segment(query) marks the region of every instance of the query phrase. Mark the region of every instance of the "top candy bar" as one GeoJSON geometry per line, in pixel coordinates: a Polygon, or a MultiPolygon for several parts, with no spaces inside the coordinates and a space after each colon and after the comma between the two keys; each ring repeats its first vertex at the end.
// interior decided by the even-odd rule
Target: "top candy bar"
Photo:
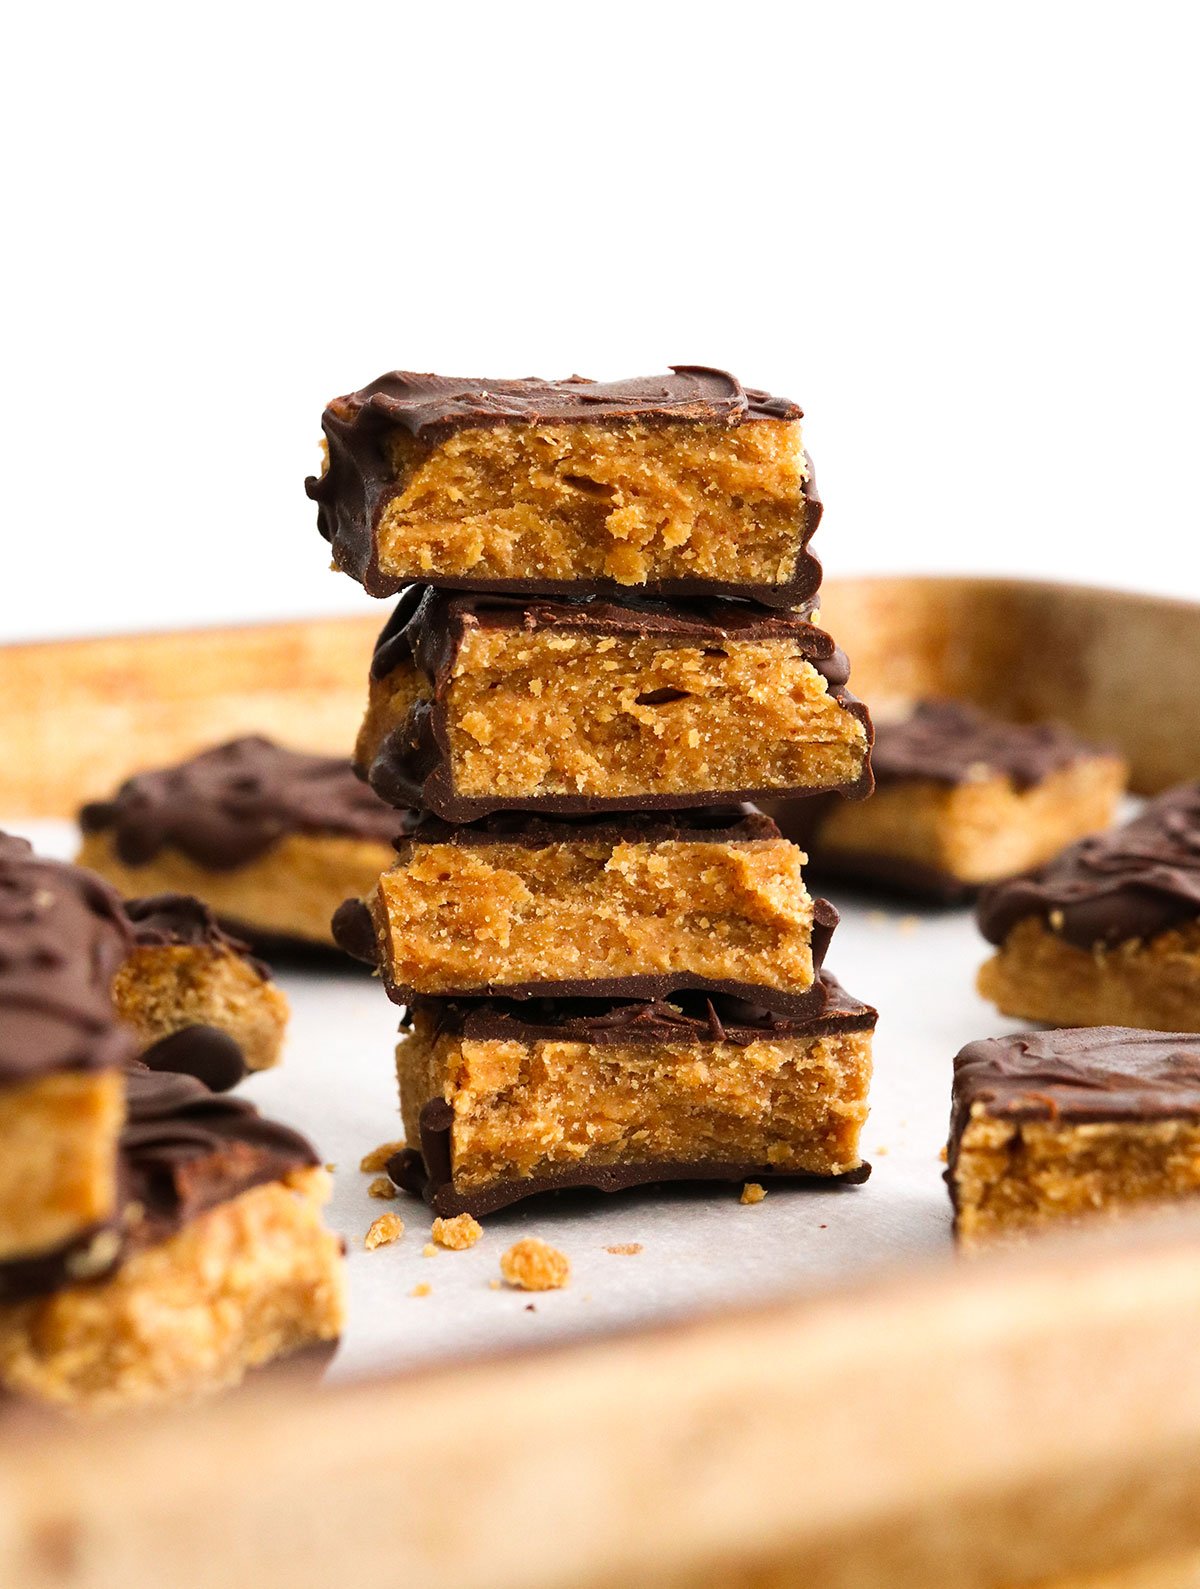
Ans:
{"type": "Polygon", "coordinates": [[[737,595],[777,606],[800,606],[817,593],[821,566],[805,548],[822,514],[795,403],[744,387],[723,371],[679,365],[671,374],[615,382],[467,379],[392,371],[354,394],[334,399],[323,415],[328,460],[323,475],[305,482],[336,565],[381,597],[413,581],[488,592],[571,595],[634,588],[651,595],[737,595]]]}

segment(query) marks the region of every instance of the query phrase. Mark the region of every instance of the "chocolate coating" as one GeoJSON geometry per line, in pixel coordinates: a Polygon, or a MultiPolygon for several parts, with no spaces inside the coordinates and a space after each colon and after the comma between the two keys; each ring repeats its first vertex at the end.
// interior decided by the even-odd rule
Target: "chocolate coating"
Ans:
{"type": "Polygon", "coordinates": [[[1135,1122],[1179,1118],[1200,1120],[1200,1042],[1194,1034],[1166,1034],[1119,1027],[1090,1027],[1025,1033],[967,1044],[955,1059],[948,1168],[952,1173],[973,1108],[980,1104],[990,1116],[1013,1121],[1035,1120],[1076,1124],[1100,1122],[1135,1122]]]}
{"type": "MultiPolygon", "coordinates": [[[[846,689],[850,666],[844,653],[802,613],[773,612],[747,603],[712,597],[670,603],[643,596],[616,602],[600,597],[549,600],[445,592],[415,585],[406,591],[378,638],[371,675],[378,680],[410,662],[424,678],[430,694],[415,703],[403,723],[384,738],[370,766],[357,768],[381,797],[396,807],[426,808],[450,823],[468,823],[501,809],[527,810],[554,815],[668,810],[802,793],[806,790],[716,790],[610,799],[558,794],[511,799],[457,795],[452,780],[446,700],[463,637],[474,628],[549,628],[585,633],[650,635],[719,647],[726,641],[790,639],[828,683],[830,696],[872,731],[868,709],[846,689]]],[[[858,781],[841,792],[856,797],[866,795],[873,786],[869,763],[858,781]]]]}
{"type": "MultiPolygon", "coordinates": [[[[87,1278],[93,1282],[108,1278],[133,1254],[169,1239],[203,1214],[253,1188],[319,1162],[313,1148],[301,1135],[282,1125],[266,1120],[245,1100],[217,1095],[191,1076],[149,1070],[134,1063],[126,1076],[127,1120],[120,1139],[119,1162],[123,1209],[110,1228],[118,1239],[104,1268],[88,1267],[87,1278]]],[[[48,1293],[80,1280],[78,1261],[102,1229],[98,1227],[53,1253],[0,1266],[0,1301],[13,1302],[48,1293]]]]}
{"type": "MultiPolygon", "coordinates": [[[[376,528],[381,513],[396,492],[384,443],[389,434],[400,430],[431,449],[457,430],[515,425],[696,423],[724,430],[765,420],[790,422],[802,419],[802,411],[791,401],[745,387],[726,371],[678,365],[671,374],[600,384],[575,375],[564,381],[457,378],[395,370],[328,405],[322,419],[329,457],[325,474],[305,479],[306,494],[318,505],[318,530],[332,546],[334,562],[376,596],[394,595],[406,582],[384,574],[377,564],[376,528]]],[[[684,595],[702,592],[747,596],[781,606],[795,605],[817,593],[822,575],[819,563],[805,550],[822,514],[810,466],[801,548],[791,579],[781,585],[759,586],[681,579],[656,582],[639,588],[659,594],[684,595]]],[[[471,577],[438,579],[445,587],[567,595],[579,586],[565,581],[485,580],[471,577]]],[[[596,588],[624,589],[614,581],[595,581],[596,588]]]]}
{"type": "MultiPolygon", "coordinates": [[[[820,973],[818,1002],[806,1015],[784,1016],[736,998],[681,995],[668,1002],[621,1004],[600,1000],[538,1000],[522,1006],[506,1001],[418,1001],[417,1007],[435,1013],[438,1034],[451,1033],[473,1040],[535,1042],[543,1040],[656,1045],[671,1043],[728,1042],[743,1046],[762,1039],[810,1038],[875,1028],[877,1012],[849,995],[828,972],[820,973]]],[[[387,1172],[397,1187],[422,1197],[443,1218],[466,1212],[479,1217],[520,1200],[548,1191],[587,1187],[604,1193],[670,1181],[722,1181],[778,1179],[823,1185],[865,1182],[871,1171],[866,1162],[838,1177],[802,1175],[743,1161],[654,1161],[617,1165],[575,1165],[545,1176],[501,1181],[464,1195],[454,1189],[451,1159],[452,1108],[443,1098],[433,1098],[423,1107],[420,1118],[421,1150],[405,1149],[388,1161],[387,1172]]]]}
{"type": "Polygon", "coordinates": [[[98,1070],[120,1065],[136,1051],[133,1036],[118,1024],[111,999],[111,980],[133,945],[119,897],[104,881],[81,868],[37,858],[25,842],[6,838],[0,849],[0,1086],[17,1084],[59,1071],[98,1070]]]}
{"type": "Polygon", "coordinates": [[[241,1047],[227,1032],[208,1025],[191,1025],[171,1033],[152,1044],[139,1055],[140,1061],[150,1070],[186,1075],[197,1080],[212,1092],[227,1092],[245,1078],[249,1071],[241,1047]]]}
{"type": "Polygon", "coordinates": [[[1044,919],[1066,941],[1082,949],[1147,938],[1200,917],[1200,782],[1174,787],[1148,804],[1136,818],[1120,827],[1079,841],[1042,866],[983,890],[976,915],[983,935],[994,944],[1001,944],[1016,924],[1029,916],[1044,919]]]}
{"type": "Polygon", "coordinates": [[[404,823],[354,777],[349,761],[290,750],[257,735],[219,745],[173,767],[140,773],[125,782],[112,800],[85,804],[79,818],[85,832],[109,832],[119,858],[130,867],[146,864],[166,848],[175,849],[200,866],[216,871],[237,870],[266,854],[285,836],[296,833],[339,835],[388,843],[404,823]]]}

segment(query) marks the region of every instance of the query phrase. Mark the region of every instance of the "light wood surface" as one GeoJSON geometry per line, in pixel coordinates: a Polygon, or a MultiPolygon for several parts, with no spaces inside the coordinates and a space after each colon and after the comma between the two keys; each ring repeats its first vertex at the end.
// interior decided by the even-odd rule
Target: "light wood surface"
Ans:
{"type": "MultiPolygon", "coordinates": [[[[344,1583],[403,1589],[600,1589],[623,1585],[724,1589],[1182,1589],[1200,1562],[1200,1216],[1188,1215],[887,1279],[809,1300],[537,1354],[323,1392],[275,1380],[188,1415],[65,1429],[9,1414],[0,1426],[0,1587],[10,1589],[298,1589],[344,1583]]],[[[1200,772],[1200,609],[1164,601],[1012,582],[870,579],[827,586],[823,618],[855,659],[855,687],[876,707],[935,690],[961,694],[1016,715],[1057,715],[1126,749],[1146,790],[1200,772]]],[[[227,734],[255,730],[332,751],[347,747],[358,719],[375,620],[340,621],[0,649],[0,812],[64,816],[135,768],[163,762],[227,734]]]]}

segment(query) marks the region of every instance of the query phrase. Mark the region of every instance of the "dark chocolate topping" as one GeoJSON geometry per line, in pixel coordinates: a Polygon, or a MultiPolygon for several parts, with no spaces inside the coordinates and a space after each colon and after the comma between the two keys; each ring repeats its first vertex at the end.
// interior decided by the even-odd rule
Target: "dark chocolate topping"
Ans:
{"type": "Polygon", "coordinates": [[[133,1036],[117,1023],[111,997],[112,977],[130,952],[132,941],[119,897],[104,881],[81,868],[37,858],[23,841],[7,840],[0,849],[0,1085],[12,1085],[60,1070],[95,1070],[120,1065],[136,1051],[133,1036]]]}
{"type": "Polygon", "coordinates": [[[253,958],[248,944],[225,929],[207,904],[193,896],[177,893],[165,893],[125,901],[126,909],[138,947],[158,947],[181,946],[203,948],[236,955],[251,964],[265,980],[271,977],[270,967],[263,961],[253,958]]]}
{"type": "MultiPolygon", "coordinates": [[[[544,814],[586,814],[626,810],[659,811],[810,792],[806,790],[714,790],[608,799],[558,794],[516,798],[460,797],[452,785],[446,703],[458,651],[467,632],[475,628],[552,628],[606,634],[656,635],[720,648],[728,640],[789,639],[828,683],[830,695],[871,730],[868,710],[845,689],[850,667],[844,653],[805,614],[768,610],[744,602],[708,597],[670,603],[647,597],[625,599],[619,603],[600,597],[541,599],[451,593],[415,585],[407,590],[379,636],[372,668],[374,679],[386,678],[395,668],[410,664],[423,674],[431,694],[414,703],[403,722],[384,737],[370,766],[358,768],[381,797],[396,806],[432,810],[449,823],[471,822],[501,808],[532,810],[544,814]]],[[[842,792],[855,796],[867,794],[873,785],[869,763],[856,783],[842,792]]]]}
{"type": "Polygon", "coordinates": [[[146,864],[165,848],[174,848],[209,870],[235,870],[269,852],[284,836],[295,833],[332,834],[389,842],[404,825],[403,816],[390,809],[357,780],[347,760],[298,752],[255,735],[215,747],[173,767],[143,773],[126,780],[112,800],[85,805],[80,819],[85,832],[111,831],[117,854],[127,866],[146,864]]]}
{"type": "MultiPolygon", "coordinates": [[[[301,1135],[282,1125],[266,1120],[246,1100],[216,1095],[192,1076],[148,1070],[134,1062],[126,1075],[127,1120],[120,1139],[121,1212],[110,1228],[119,1238],[105,1268],[87,1270],[87,1279],[103,1280],[134,1253],[167,1240],[203,1214],[253,1188],[319,1162],[313,1148],[301,1135]]],[[[55,1290],[82,1278],[76,1261],[99,1233],[98,1229],[39,1259],[0,1265],[0,1300],[13,1301],[55,1290]]]]}
{"type": "Polygon", "coordinates": [[[1047,1120],[1071,1123],[1151,1120],[1180,1117],[1200,1120],[1200,1038],[1193,1034],[1166,1034],[1119,1027],[1091,1027],[1033,1032],[975,1042],[964,1047],[955,1060],[951,1131],[951,1166],[975,1104],[983,1104],[990,1115],[1012,1120],[1047,1120]]]}
{"type": "Polygon", "coordinates": [[[499,998],[475,1000],[413,1000],[410,1011],[433,1016],[438,1033],[457,1034],[470,1040],[565,1041],[651,1045],[700,1041],[727,1042],[743,1047],[760,1040],[782,1040],[874,1029],[878,1012],[849,995],[829,972],[820,972],[816,999],[803,1014],[780,1014],[759,1003],[728,995],[679,992],[666,1001],[622,1002],[600,998],[531,998],[525,1002],[499,998]]]}
{"type": "Polygon", "coordinates": [[[872,760],[878,784],[918,778],[953,785],[976,781],[985,776],[1009,778],[1018,789],[1027,789],[1083,758],[1107,753],[1058,724],[1014,724],[992,718],[969,703],[951,700],[923,700],[903,721],[877,722],[872,760]]]}
{"type": "MultiPolygon", "coordinates": [[[[601,384],[576,376],[564,381],[452,378],[395,371],[356,392],[332,401],[322,419],[328,450],[327,472],[304,482],[308,496],[317,503],[319,532],[333,546],[334,560],[375,595],[392,595],[402,583],[382,573],[376,560],[375,525],[379,514],[395,491],[384,443],[389,434],[400,430],[431,447],[455,431],[503,425],[695,423],[727,429],[759,421],[798,421],[803,415],[794,402],[743,386],[728,372],[679,365],[672,374],[601,384]]],[[[702,580],[668,580],[653,588],[674,596],[709,589],[792,605],[814,595],[820,584],[821,566],[802,548],[815,530],[822,508],[811,477],[800,551],[791,580],[777,586],[716,585],[702,580]]],[[[491,589],[538,590],[537,581],[498,581],[491,589]]],[[[478,579],[438,581],[478,589],[489,588],[478,579]]],[[[570,588],[552,582],[541,587],[547,593],[570,588]]]]}
{"type": "Polygon", "coordinates": [[[1150,802],[1138,816],[1119,828],[1080,840],[1040,867],[984,890],[978,905],[978,925],[988,941],[1000,945],[1020,919],[1043,917],[1067,942],[1084,949],[1150,937],[1200,916],[1200,783],[1177,786],[1150,802]]]}

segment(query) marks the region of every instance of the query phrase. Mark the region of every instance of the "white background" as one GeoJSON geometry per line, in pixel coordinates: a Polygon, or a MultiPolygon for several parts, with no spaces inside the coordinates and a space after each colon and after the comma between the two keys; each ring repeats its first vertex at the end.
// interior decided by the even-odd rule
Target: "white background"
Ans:
{"type": "Polygon", "coordinates": [[[0,638],[366,608],[366,598],[328,564],[304,491],[325,400],[397,365],[453,373],[623,376],[679,362],[712,362],[802,401],[828,513],[818,543],[828,570],[1007,570],[1200,596],[1195,475],[1200,379],[1195,10],[1183,4],[750,4],[654,3],[392,4],[27,5],[6,27],[0,114],[9,175],[4,202],[0,638]]]}

